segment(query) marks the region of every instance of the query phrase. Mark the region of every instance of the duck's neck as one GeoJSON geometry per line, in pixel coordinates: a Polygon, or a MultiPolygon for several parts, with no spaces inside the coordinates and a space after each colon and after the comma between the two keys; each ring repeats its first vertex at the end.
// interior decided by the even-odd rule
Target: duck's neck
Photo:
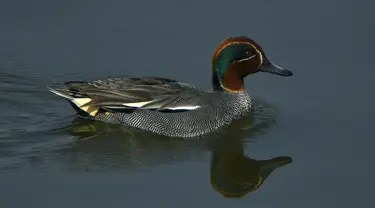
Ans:
{"type": "Polygon", "coordinates": [[[243,79],[239,78],[235,73],[231,73],[230,70],[227,70],[224,75],[223,79],[221,81],[215,72],[212,72],[212,84],[213,90],[218,91],[237,92],[241,92],[245,91],[244,87],[244,83],[243,79]]]}
{"type": "Polygon", "coordinates": [[[221,85],[218,77],[216,73],[214,72],[212,72],[211,80],[213,89],[215,91],[224,91],[223,87],[221,85]]]}

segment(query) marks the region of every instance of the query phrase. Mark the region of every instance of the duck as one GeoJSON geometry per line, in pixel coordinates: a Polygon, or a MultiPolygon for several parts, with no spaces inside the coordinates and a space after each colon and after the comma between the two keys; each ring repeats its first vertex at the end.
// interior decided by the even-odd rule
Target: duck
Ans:
{"type": "Polygon", "coordinates": [[[195,138],[212,133],[251,113],[252,109],[252,103],[250,95],[246,91],[244,85],[244,78],[251,74],[259,72],[265,72],[281,76],[288,77],[294,75],[291,70],[276,65],[267,58],[261,46],[247,36],[231,36],[223,39],[217,46],[212,55],[212,74],[211,79],[212,89],[202,89],[192,84],[174,79],[156,76],[122,77],[110,77],[88,81],[69,81],[64,83],[64,87],[56,89],[47,86],[49,91],[67,100],[79,116],[111,124],[118,124],[164,136],[182,138],[195,138]]]}

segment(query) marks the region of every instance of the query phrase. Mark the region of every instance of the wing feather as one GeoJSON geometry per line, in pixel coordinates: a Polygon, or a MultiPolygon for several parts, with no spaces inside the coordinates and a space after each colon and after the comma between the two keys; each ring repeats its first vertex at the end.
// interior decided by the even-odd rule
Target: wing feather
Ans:
{"type": "Polygon", "coordinates": [[[194,110],[200,107],[199,102],[200,100],[198,95],[203,92],[202,91],[189,84],[183,83],[170,79],[155,77],[142,77],[138,78],[111,78],[103,80],[97,80],[92,82],[72,81],[65,83],[68,89],[53,90],[56,92],[60,92],[67,98],[73,99],[84,98],[88,98],[89,102],[84,103],[78,106],[82,109],[86,109],[90,107],[108,109],[113,111],[120,110],[135,110],[139,109],[163,111],[168,110],[174,111],[189,110],[194,110]]]}

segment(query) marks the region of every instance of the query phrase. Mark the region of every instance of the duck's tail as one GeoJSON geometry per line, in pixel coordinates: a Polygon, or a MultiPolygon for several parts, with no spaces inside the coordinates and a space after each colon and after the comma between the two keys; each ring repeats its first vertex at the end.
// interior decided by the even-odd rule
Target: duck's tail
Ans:
{"type": "Polygon", "coordinates": [[[47,87],[49,91],[68,100],[69,102],[79,115],[88,117],[87,116],[91,117],[95,116],[99,109],[99,107],[97,106],[85,105],[87,104],[93,99],[86,97],[77,97],[68,91],[58,90],[48,87],[47,87]]]}

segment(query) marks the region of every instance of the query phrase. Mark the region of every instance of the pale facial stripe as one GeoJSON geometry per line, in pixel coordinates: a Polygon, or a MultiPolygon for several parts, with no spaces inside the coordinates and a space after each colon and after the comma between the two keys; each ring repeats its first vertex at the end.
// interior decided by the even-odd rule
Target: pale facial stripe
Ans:
{"type": "MultiPolygon", "coordinates": [[[[256,51],[256,53],[258,53],[260,57],[260,63],[259,67],[263,65],[263,57],[262,53],[258,50],[256,46],[248,42],[238,41],[234,41],[236,42],[230,42],[222,46],[220,50],[216,52],[218,53],[216,54],[220,54],[221,51],[227,47],[233,44],[247,44],[253,47],[256,51]]],[[[256,56],[252,56],[247,59],[248,60],[255,57],[256,56]]]]}
{"type": "Polygon", "coordinates": [[[242,59],[237,62],[241,62],[249,60],[257,56],[256,55],[255,53],[253,56],[243,59],[242,59]]]}

